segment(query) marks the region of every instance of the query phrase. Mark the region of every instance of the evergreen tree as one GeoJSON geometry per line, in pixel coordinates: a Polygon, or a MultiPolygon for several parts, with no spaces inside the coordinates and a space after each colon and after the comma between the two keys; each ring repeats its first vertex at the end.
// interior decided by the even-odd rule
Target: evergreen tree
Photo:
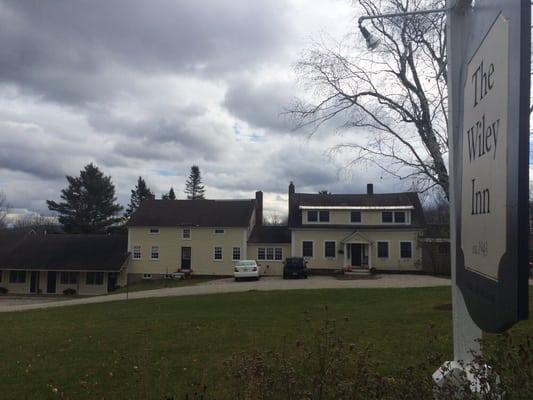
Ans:
{"type": "Polygon", "coordinates": [[[176,198],[175,193],[173,188],[172,186],[167,194],[163,194],[162,197],[163,200],[176,200],[176,198]]]}
{"type": "Polygon", "coordinates": [[[192,200],[205,199],[205,189],[202,183],[200,170],[198,166],[194,165],[191,168],[189,177],[186,182],[186,187],[184,192],[187,194],[187,199],[192,200]]]}
{"type": "Polygon", "coordinates": [[[126,210],[125,215],[126,218],[129,218],[145,200],[155,198],[154,194],[151,191],[148,187],[144,179],[139,176],[137,183],[134,189],[131,190],[131,195],[130,202],[126,210]]]}
{"type": "Polygon", "coordinates": [[[78,177],[67,176],[68,187],[62,190],[60,198],[64,201],[58,203],[47,199],[48,208],[52,211],[59,213],[58,221],[63,225],[66,232],[73,233],[98,233],[106,231],[107,228],[122,220],[117,214],[122,210],[122,206],[116,203],[115,189],[110,176],[104,176],[102,172],[92,163],[85,166],[78,177]]]}

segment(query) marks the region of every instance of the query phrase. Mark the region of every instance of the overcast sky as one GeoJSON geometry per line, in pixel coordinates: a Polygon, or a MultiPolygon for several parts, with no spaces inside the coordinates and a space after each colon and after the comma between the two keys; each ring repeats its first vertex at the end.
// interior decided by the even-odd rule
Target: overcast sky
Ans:
{"type": "Polygon", "coordinates": [[[183,197],[184,183],[192,163],[200,166],[209,198],[250,198],[259,189],[265,192],[265,212],[286,212],[287,186],[293,180],[298,191],[362,192],[367,182],[375,182],[376,192],[405,189],[373,169],[343,171],[344,160],[328,157],[327,151],[339,138],[333,130],[323,129],[310,139],[307,131],[294,131],[289,120],[280,115],[302,91],[292,69],[302,50],[322,36],[340,38],[353,28],[355,14],[348,0],[271,0],[265,1],[235,0],[96,0],[86,1],[0,0],[0,187],[14,208],[47,212],[45,199],[58,199],[60,190],[66,186],[65,175],[77,175],[84,165],[93,162],[113,178],[119,201],[125,205],[138,176],[143,176],[158,197],[173,186],[179,199],[183,197]]]}

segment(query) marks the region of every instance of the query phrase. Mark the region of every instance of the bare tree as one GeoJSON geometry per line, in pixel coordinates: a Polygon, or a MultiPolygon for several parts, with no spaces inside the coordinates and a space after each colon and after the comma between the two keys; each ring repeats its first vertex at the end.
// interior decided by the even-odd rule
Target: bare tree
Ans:
{"type": "MultiPolygon", "coordinates": [[[[366,21],[366,27],[381,40],[380,46],[373,51],[366,49],[358,32],[339,43],[332,45],[322,41],[305,52],[295,69],[308,87],[313,101],[300,100],[289,112],[296,120],[298,128],[311,127],[315,129],[323,124],[341,120],[336,127],[350,134],[351,140],[336,146],[332,151],[349,151],[354,153],[350,164],[371,163],[397,178],[410,180],[421,192],[436,187],[442,189],[445,197],[449,197],[449,176],[445,160],[448,149],[447,124],[447,69],[445,19],[443,13],[366,21]]],[[[444,7],[445,0],[356,0],[355,4],[364,15],[372,15],[444,7]]]]}
{"type": "Polygon", "coordinates": [[[1,191],[0,194],[0,229],[6,228],[7,226],[7,216],[9,209],[10,208],[5,195],[1,191]]]}

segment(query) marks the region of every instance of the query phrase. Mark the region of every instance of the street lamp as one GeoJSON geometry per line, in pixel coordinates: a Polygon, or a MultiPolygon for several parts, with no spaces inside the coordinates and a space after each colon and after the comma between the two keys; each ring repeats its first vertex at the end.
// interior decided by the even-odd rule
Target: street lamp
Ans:
{"type": "Polygon", "coordinates": [[[471,0],[457,0],[451,5],[444,8],[436,9],[419,10],[413,11],[393,13],[370,15],[363,16],[358,19],[359,28],[366,42],[367,48],[370,50],[374,50],[379,46],[380,40],[376,36],[369,32],[369,30],[362,25],[364,20],[382,19],[386,19],[398,17],[403,17],[413,15],[420,15],[440,13],[445,13],[452,10],[457,12],[461,12],[471,4],[471,0]]]}

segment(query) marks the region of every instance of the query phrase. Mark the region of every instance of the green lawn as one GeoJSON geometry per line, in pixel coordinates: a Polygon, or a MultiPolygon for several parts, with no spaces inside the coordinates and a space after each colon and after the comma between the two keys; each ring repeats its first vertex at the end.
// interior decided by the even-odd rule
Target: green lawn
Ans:
{"type": "Polygon", "coordinates": [[[151,290],[165,288],[182,287],[187,286],[191,286],[217,279],[218,278],[202,278],[192,277],[194,278],[176,280],[172,279],[164,279],[144,280],[137,282],[129,284],[129,287],[122,287],[114,291],[107,293],[109,294],[126,293],[127,291],[131,292],[147,290],[151,290]]]}
{"type": "MultiPolygon", "coordinates": [[[[403,363],[417,362],[429,350],[428,327],[433,324],[437,336],[436,349],[451,355],[451,312],[435,310],[433,306],[450,302],[450,287],[411,289],[371,289],[258,292],[123,301],[0,315],[2,338],[0,342],[0,399],[58,399],[54,389],[72,399],[148,399],[154,387],[172,388],[181,393],[190,392],[192,383],[201,383],[213,387],[221,384],[224,372],[221,363],[235,352],[254,349],[291,349],[294,342],[309,330],[308,315],[317,323],[327,317],[339,320],[341,334],[351,341],[371,344],[376,355],[387,370],[392,371],[403,363]]],[[[518,328],[533,331],[533,324],[527,321],[518,328]]]]}

